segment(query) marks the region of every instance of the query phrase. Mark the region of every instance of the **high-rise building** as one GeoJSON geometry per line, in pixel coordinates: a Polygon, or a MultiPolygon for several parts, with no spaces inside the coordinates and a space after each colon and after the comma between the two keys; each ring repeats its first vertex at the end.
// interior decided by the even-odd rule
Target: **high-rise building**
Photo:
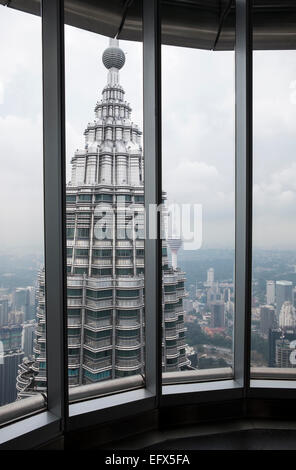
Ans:
{"type": "Polygon", "coordinates": [[[21,311],[10,311],[8,315],[8,324],[11,325],[21,325],[24,323],[25,319],[25,314],[23,310],[19,310],[21,311]]]}
{"type": "Polygon", "coordinates": [[[293,305],[296,309],[296,287],[294,287],[292,292],[293,300],[293,305]]]}
{"type": "Polygon", "coordinates": [[[27,322],[29,322],[33,320],[35,320],[36,308],[36,290],[34,286],[29,286],[26,288],[27,290],[28,295],[27,300],[27,304],[26,310],[25,312],[26,316],[25,318],[27,322]]]}
{"type": "Polygon", "coordinates": [[[212,284],[214,283],[214,268],[209,268],[207,271],[207,284],[211,285],[212,284]]]}
{"type": "Polygon", "coordinates": [[[27,321],[34,319],[35,311],[35,289],[32,285],[24,288],[16,288],[14,295],[14,311],[23,311],[25,319],[27,321]]]}
{"type": "Polygon", "coordinates": [[[18,368],[22,362],[24,357],[24,353],[20,350],[16,351],[11,351],[4,353],[2,358],[0,354],[0,406],[11,403],[15,401],[17,397],[17,390],[16,385],[18,372],[18,368]]]}
{"type": "Polygon", "coordinates": [[[4,352],[13,351],[21,349],[22,327],[21,325],[12,325],[14,326],[9,326],[1,327],[0,330],[0,340],[3,345],[3,350],[4,352]]]}
{"type": "Polygon", "coordinates": [[[279,322],[279,327],[283,329],[296,326],[296,316],[295,309],[291,301],[285,301],[282,305],[279,316],[278,324],[279,322]]]}
{"type": "Polygon", "coordinates": [[[218,282],[214,282],[210,284],[210,287],[207,283],[205,284],[207,288],[207,302],[209,306],[212,302],[223,300],[222,299],[222,297],[218,282]]]}
{"type": "Polygon", "coordinates": [[[276,344],[277,340],[287,339],[290,343],[291,342],[296,340],[296,329],[295,327],[293,328],[289,328],[284,330],[277,328],[279,329],[270,329],[269,332],[269,338],[268,342],[269,352],[269,357],[268,366],[271,367],[276,367],[276,344]]]}
{"type": "Polygon", "coordinates": [[[292,295],[293,288],[293,284],[291,281],[281,280],[280,281],[276,281],[276,311],[277,317],[279,316],[281,309],[282,306],[285,301],[293,302],[293,293],[292,295]]]}
{"type": "Polygon", "coordinates": [[[172,259],[172,265],[173,269],[176,269],[178,265],[178,252],[182,245],[182,241],[181,239],[176,237],[175,238],[171,237],[173,238],[168,238],[167,242],[169,247],[171,251],[172,259]]]}
{"type": "Polygon", "coordinates": [[[30,358],[33,356],[33,342],[36,323],[35,321],[31,321],[23,324],[22,339],[22,348],[25,357],[30,358]]]}
{"type": "Polygon", "coordinates": [[[264,305],[260,307],[260,331],[262,335],[268,335],[268,333],[270,329],[275,327],[275,310],[273,306],[271,305],[264,305]]]}
{"type": "Polygon", "coordinates": [[[167,240],[167,244],[170,250],[171,254],[171,264],[173,269],[176,269],[178,265],[178,253],[182,245],[181,232],[181,227],[179,209],[175,205],[171,205],[168,214],[166,207],[162,207],[162,211],[163,220],[162,218],[163,226],[164,236],[167,240]]]}
{"type": "Polygon", "coordinates": [[[283,368],[288,368],[295,367],[295,365],[291,362],[290,358],[292,350],[290,347],[290,341],[287,339],[283,338],[276,341],[276,367],[283,368]]]}
{"type": "MultiPolygon", "coordinates": [[[[119,71],[125,63],[125,57],[116,40],[111,40],[110,45],[103,53],[103,62],[108,71],[107,84],[103,90],[102,97],[95,106],[95,120],[89,123],[85,131],[85,148],[76,151],[72,159],[72,175],[66,191],[67,233],[67,261],[68,343],[69,385],[76,385],[101,381],[145,372],[144,293],[144,160],[141,143],[141,132],[138,126],[131,121],[131,109],[125,98],[125,93],[119,82],[119,71]]],[[[176,371],[188,366],[189,362],[185,354],[185,334],[183,304],[184,290],[184,273],[169,266],[166,241],[162,248],[163,264],[163,371],[176,371]]],[[[35,364],[27,363],[20,368],[20,379],[31,369],[35,376],[34,386],[41,389],[46,383],[44,273],[40,272],[37,312],[38,325],[34,342],[35,364]]],[[[27,393],[28,389],[20,380],[18,386],[21,395],[27,393]]],[[[32,380],[27,382],[32,388],[32,380]]]]}
{"type": "Polygon", "coordinates": [[[211,327],[214,328],[224,328],[225,326],[225,308],[224,301],[215,301],[210,304],[211,314],[211,327]]]}
{"type": "Polygon", "coordinates": [[[21,288],[17,288],[14,293],[14,310],[19,311],[23,310],[21,311],[25,312],[25,310],[28,304],[28,293],[26,288],[19,287],[21,288]]]}
{"type": "Polygon", "coordinates": [[[8,296],[4,296],[0,297],[0,327],[5,326],[8,324],[9,303],[9,299],[8,296]]]}
{"type": "Polygon", "coordinates": [[[22,360],[24,355],[21,349],[21,343],[22,327],[17,325],[18,326],[7,326],[0,328],[0,345],[1,343],[0,352],[0,406],[10,403],[16,400],[17,395],[16,382],[18,371],[18,367],[22,360]]]}
{"type": "Polygon", "coordinates": [[[274,305],[275,303],[275,281],[269,280],[270,281],[266,281],[266,301],[267,305],[274,305]]]}
{"type": "Polygon", "coordinates": [[[224,291],[223,296],[223,300],[226,302],[230,301],[231,297],[231,289],[229,288],[225,288],[224,291]]]}

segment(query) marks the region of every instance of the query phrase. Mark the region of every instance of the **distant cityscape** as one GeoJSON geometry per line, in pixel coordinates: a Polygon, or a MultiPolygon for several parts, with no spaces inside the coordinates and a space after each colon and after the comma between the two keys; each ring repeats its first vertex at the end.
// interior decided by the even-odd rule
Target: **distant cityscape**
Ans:
{"type": "MultiPolygon", "coordinates": [[[[201,250],[194,252],[188,252],[181,249],[178,255],[178,264],[186,273],[187,278],[185,282],[186,296],[183,301],[185,313],[186,339],[186,354],[191,363],[191,367],[201,369],[225,367],[231,367],[233,358],[232,344],[234,319],[233,250],[201,250]]],[[[252,367],[266,367],[289,368],[296,367],[291,357],[296,340],[296,256],[293,252],[256,250],[254,253],[253,274],[252,325],[252,367]]],[[[32,359],[34,355],[33,349],[36,320],[36,311],[38,303],[38,277],[42,264],[42,256],[12,256],[1,254],[0,260],[0,405],[11,402],[17,398],[16,379],[20,365],[25,357],[32,359]]]]}
{"type": "Polygon", "coordinates": [[[33,344],[36,326],[36,310],[38,302],[38,272],[42,265],[43,260],[42,255],[17,255],[1,254],[0,257],[0,369],[0,406],[15,401],[17,397],[16,380],[19,365],[21,364],[24,357],[33,358],[33,344]]]}
{"type": "MultiPolygon", "coordinates": [[[[186,273],[187,279],[186,286],[187,296],[184,300],[186,333],[186,341],[192,348],[188,352],[192,364],[199,368],[226,367],[232,365],[233,357],[232,349],[234,317],[234,286],[233,282],[234,256],[234,251],[226,250],[201,250],[197,252],[184,252],[179,257],[179,265],[186,273]]],[[[252,327],[251,367],[266,367],[289,368],[295,367],[294,354],[296,335],[296,256],[294,252],[276,250],[272,251],[254,250],[253,257],[252,314],[252,327]]]]}

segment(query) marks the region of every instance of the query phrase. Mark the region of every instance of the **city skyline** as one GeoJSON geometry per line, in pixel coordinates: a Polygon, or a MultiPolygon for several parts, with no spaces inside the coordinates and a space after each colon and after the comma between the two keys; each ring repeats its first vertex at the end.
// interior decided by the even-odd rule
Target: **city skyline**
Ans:
{"type": "MultiPolygon", "coordinates": [[[[196,260],[187,255],[182,258],[181,266],[183,271],[188,271],[185,284],[186,294],[184,302],[187,351],[192,366],[201,369],[232,366],[232,352],[232,335],[234,308],[234,287],[232,277],[232,254],[219,249],[215,252],[204,250],[196,260]]],[[[260,251],[257,255],[253,280],[252,311],[252,367],[271,367],[290,368],[295,366],[296,322],[296,257],[260,254],[260,251]]],[[[15,359],[24,355],[25,351],[32,350],[32,331],[36,324],[31,320],[33,312],[27,308],[28,297],[23,293],[35,290],[26,283],[26,278],[20,279],[16,287],[2,287],[0,294],[0,342],[2,337],[8,346],[8,355],[3,359],[11,361],[4,370],[4,380],[10,380],[18,364],[15,359]],[[10,347],[6,336],[23,330],[22,343],[20,333],[14,350],[9,352],[10,347]],[[1,321],[4,326],[1,330],[1,321]]],[[[15,391],[3,391],[2,400],[9,396],[12,398],[15,391]]],[[[22,366],[25,376],[27,372],[26,362],[22,366]]]]}

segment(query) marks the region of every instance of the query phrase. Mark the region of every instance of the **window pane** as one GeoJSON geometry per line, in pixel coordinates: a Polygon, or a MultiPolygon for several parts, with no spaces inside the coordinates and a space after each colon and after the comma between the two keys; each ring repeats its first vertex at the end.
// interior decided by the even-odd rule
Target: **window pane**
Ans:
{"type": "Polygon", "coordinates": [[[254,123],[253,208],[253,295],[252,318],[252,349],[251,354],[252,376],[258,377],[286,378],[282,375],[294,379],[296,375],[293,369],[295,365],[296,315],[295,306],[296,262],[295,247],[295,206],[296,194],[295,179],[296,167],[295,163],[296,141],[295,137],[296,105],[295,95],[296,85],[296,51],[254,51],[254,123]]]}
{"type": "Polygon", "coordinates": [[[234,250],[235,216],[234,195],[235,189],[234,166],[234,52],[217,52],[169,46],[162,46],[162,68],[163,184],[167,241],[163,241],[163,380],[169,380],[169,372],[180,372],[179,376],[175,374],[176,381],[189,374],[193,380],[200,380],[204,369],[225,369],[225,375],[230,376],[233,358],[234,288],[234,250]]]}
{"type": "Polygon", "coordinates": [[[43,167],[42,144],[42,96],[41,21],[39,17],[0,7],[0,35],[2,44],[0,66],[0,149],[2,160],[0,193],[1,201],[1,226],[0,281],[0,405],[4,405],[37,393],[46,391],[45,310],[45,282],[43,268],[44,259],[43,238],[43,167]]]}
{"type": "Polygon", "coordinates": [[[67,214],[67,251],[68,282],[67,299],[68,306],[69,382],[70,387],[106,381],[144,373],[144,261],[143,218],[144,198],[142,136],[142,43],[118,41],[71,27],[65,26],[66,72],[67,161],[68,178],[66,210],[67,214]]]}

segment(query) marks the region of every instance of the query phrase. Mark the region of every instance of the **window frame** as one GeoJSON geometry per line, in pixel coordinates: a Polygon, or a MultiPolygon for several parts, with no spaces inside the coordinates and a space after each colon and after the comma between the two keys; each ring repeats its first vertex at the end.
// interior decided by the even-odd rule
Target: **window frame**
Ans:
{"type": "MultiPolygon", "coordinates": [[[[0,428],[0,448],[25,448],[32,447],[76,429],[131,416],[135,414],[182,404],[191,405],[236,399],[269,398],[294,398],[296,382],[276,380],[250,380],[250,352],[252,260],[252,47],[252,0],[236,0],[235,93],[236,97],[235,116],[236,125],[235,146],[236,177],[235,264],[235,310],[233,379],[162,385],[162,330],[161,326],[162,304],[162,283],[160,223],[158,218],[157,239],[145,239],[145,289],[151,293],[145,300],[146,320],[146,334],[149,338],[146,344],[146,370],[144,387],[69,404],[67,345],[67,293],[65,186],[65,100],[64,65],[64,0],[42,0],[43,99],[44,139],[44,186],[45,250],[47,331],[47,410],[0,428]]],[[[143,8],[144,143],[145,155],[145,206],[162,203],[161,154],[161,27],[160,0],[143,0],[143,8]]],[[[148,215],[145,228],[147,234],[151,222],[148,215]]]]}

